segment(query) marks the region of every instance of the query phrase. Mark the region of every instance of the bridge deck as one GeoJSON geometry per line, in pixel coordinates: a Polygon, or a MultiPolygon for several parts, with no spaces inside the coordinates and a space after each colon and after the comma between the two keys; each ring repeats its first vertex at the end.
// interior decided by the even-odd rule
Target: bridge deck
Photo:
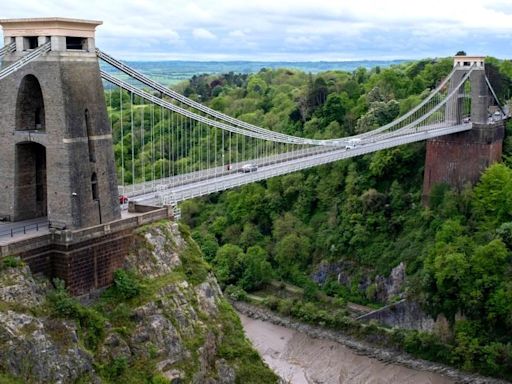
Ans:
{"type": "Polygon", "coordinates": [[[141,203],[155,205],[162,204],[162,200],[165,195],[169,197],[171,201],[178,202],[258,181],[328,163],[401,145],[471,129],[472,124],[462,124],[453,126],[427,126],[417,131],[413,130],[406,134],[384,138],[378,137],[359,146],[352,148],[342,148],[318,153],[312,152],[307,152],[300,156],[280,162],[264,165],[256,171],[248,173],[234,172],[213,178],[201,179],[192,179],[187,183],[176,185],[167,185],[165,191],[153,191],[136,196],[133,200],[141,203]]]}

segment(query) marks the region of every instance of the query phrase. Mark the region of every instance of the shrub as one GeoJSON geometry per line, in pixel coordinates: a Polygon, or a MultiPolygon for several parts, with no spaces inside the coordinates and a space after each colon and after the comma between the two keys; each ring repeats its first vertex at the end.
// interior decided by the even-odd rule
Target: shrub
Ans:
{"type": "Polygon", "coordinates": [[[264,299],[263,304],[267,307],[272,310],[276,310],[278,306],[279,302],[279,300],[277,297],[273,296],[268,296],[268,297],[264,299]]]}
{"type": "Polygon", "coordinates": [[[247,293],[241,288],[237,286],[231,285],[230,285],[225,289],[225,293],[230,299],[235,300],[247,300],[247,293]]]}
{"type": "Polygon", "coordinates": [[[48,295],[48,300],[57,316],[77,320],[83,333],[82,336],[87,347],[94,350],[104,334],[105,320],[102,315],[93,309],[84,306],[75,299],[71,297],[65,288],[65,282],[59,279],[54,279],[55,290],[48,295]]]}
{"type": "Polygon", "coordinates": [[[2,259],[2,263],[0,266],[0,270],[2,269],[13,268],[17,268],[24,264],[23,263],[19,257],[12,256],[8,256],[2,259]]]}
{"type": "Polygon", "coordinates": [[[139,282],[136,276],[132,273],[122,269],[120,269],[114,272],[114,292],[120,297],[124,299],[130,299],[135,297],[139,295],[141,291],[141,287],[139,282]]]}

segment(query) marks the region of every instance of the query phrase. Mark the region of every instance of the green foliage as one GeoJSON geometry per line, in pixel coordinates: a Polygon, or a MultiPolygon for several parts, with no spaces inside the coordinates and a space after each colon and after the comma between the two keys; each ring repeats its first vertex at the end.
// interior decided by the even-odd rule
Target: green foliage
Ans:
{"type": "MultiPolygon", "coordinates": [[[[498,375],[509,377],[512,313],[511,252],[512,246],[512,123],[507,123],[504,145],[505,161],[484,171],[479,185],[454,191],[447,185],[433,186],[429,209],[423,209],[421,199],[425,145],[420,143],[394,148],[275,178],[186,203],[182,206],[183,220],[193,228],[193,236],[213,267],[218,279],[233,295],[243,297],[243,292],[263,288],[271,275],[300,285],[308,298],[313,300],[324,292],[343,300],[367,303],[377,299],[376,286],[366,285],[367,277],[386,276],[394,266],[404,261],[410,281],[409,295],[422,303],[427,311],[434,316],[442,313],[449,319],[453,334],[452,345],[442,344],[431,335],[393,332],[394,341],[417,355],[484,372],[494,366],[498,375]],[[337,282],[335,271],[326,273],[320,286],[311,282],[310,276],[324,262],[341,268],[350,281],[337,282]],[[456,331],[458,314],[477,325],[480,332],[456,331]]],[[[422,60],[382,69],[360,69],[351,73],[335,71],[313,74],[287,70],[267,70],[251,75],[197,76],[182,86],[190,96],[226,113],[286,134],[314,138],[331,138],[367,131],[387,123],[419,104],[452,69],[452,58],[422,60]]],[[[314,322],[337,323],[341,327],[357,327],[345,319],[337,320],[296,302],[270,299],[266,303],[274,309],[314,322]]],[[[510,97],[512,73],[511,62],[488,59],[487,72],[500,97],[510,97]]],[[[193,154],[176,162],[194,169],[201,169],[200,149],[206,149],[200,140],[192,143],[179,142],[177,146],[190,145],[186,153],[193,154]]],[[[112,110],[117,153],[121,151],[121,139],[128,145],[132,139],[126,122],[121,122],[119,111],[112,110]]],[[[207,269],[201,263],[196,250],[191,251],[193,255],[182,268],[193,280],[195,275],[204,278],[207,269]]],[[[144,155],[148,163],[152,160],[149,148],[135,148],[135,156],[144,155]]],[[[131,179],[131,164],[126,164],[125,180],[131,179]]],[[[166,127],[167,120],[156,115],[156,123],[166,127]]],[[[149,121],[149,110],[136,105],[145,117],[149,121]]],[[[194,137],[202,137],[195,127],[188,127],[194,137]]],[[[150,166],[146,168],[146,181],[152,178],[150,166]]],[[[141,164],[135,163],[136,175],[141,174],[141,164]]],[[[362,332],[377,332],[370,326],[362,332]]]]}
{"type": "Polygon", "coordinates": [[[134,273],[127,271],[123,269],[119,269],[114,272],[114,276],[113,291],[116,295],[125,300],[133,298],[139,295],[141,290],[141,285],[134,273]]]}
{"type": "Polygon", "coordinates": [[[221,285],[235,284],[241,277],[243,270],[242,260],[243,256],[243,250],[238,246],[231,244],[226,244],[218,250],[213,263],[215,267],[217,279],[221,285]]]}
{"type": "Polygon", "coordinates": [[[196,243],[192,241],[189,229],[186,225],[180,225],[180,230],[186,241],[186,246],[181,255],[181,268],[185,274],[189,282],[195,285],[199,284],[205,281],[210,270],[210,266],[205,261],[196,243]]]}
{"type": "Polygon", "coordinates": [[[27,384],[26,381],[8,374],[2,373],[0,373],[0,384],[27,384]]]}
{"type": "Polygon", "coordinates": [[[112,381],[118,379],[126,370],[128,366],[128,360],[124,357],[119,357],[114,359],[107,365],[105,367],[103,371],[103,376],[112,381]]]}
{"type": "Polygon", "coordinates": [[[236,383],[243,384],[264,384],[277,383],[279,378],[269,369],[265,366],[257,352],[253,349],[250,343],[246,338],[238,316],[223,299],[218,305],[220,312],[220,317],[224,334],[218,352],[219,356],[224,358],[234,363],[237,368],[237,372],[236,383]]]}
{"type": "Polygon", "coordinates": [[[91,350],[95,350],[99,342],[103,337],[106,319],[98,312],[95,309],[84,306],[75,299],[70,296],[66,289],[63,281],[58,279],[54,279],[55,288],[48,296],[48,300],[56,316],[72,319],[77,321],[80,327],[82,337],[86,346],[91,350]]]}
{"type": "Polygon", "coordinates": [[[1,260],[0,269],[0,270],[10,268],[18,268],[24,265],[24,264],[19,257],[10,256],[6,256],[1,260]]]}
{"type": "Polygon", "coordinates": [[[498,163],[493,165],[482,175],[481,180],[475,188],[474,213],[476,217],[484,219],[482,223],[488,226],[496,227],[498,223],[503,223],[512,220],[512,170],[503,164],[498,163]]]}
{"type": "Polygon", "coordinates": [[[230,285],[225,288],[224,293],[224,294],[232,300],[243,301],[247,300],[247,293],[241,288],[237,286],[231,285],[230,285]]]}
{"type": "Polygon", "coordinates": [[[292,276],[295,269],[301,267],[305,267],[309,261],[311,244],[309,238],[292,233],[283,237],[276,245],[275,258],[281,269],[282,276],[287,277],[292,276]]]}
{"type": "Polygon", "coordinates": [[[244,267],[241,280],[239,283],[242,288],[249,291],[257,289],[262,287],[270,282],[273,276],[273,270],[268,260],[268,256],[265,250],[259,246],[253,246],[248,249],[242,260],[244,267]]]}

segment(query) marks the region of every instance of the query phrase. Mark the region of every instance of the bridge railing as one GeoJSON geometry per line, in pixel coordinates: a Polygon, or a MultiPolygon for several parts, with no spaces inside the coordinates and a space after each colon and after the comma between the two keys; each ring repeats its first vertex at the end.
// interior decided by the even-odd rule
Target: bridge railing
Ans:
{"type": "Polygon", "coordinates": [[[48,229],[50,225],[48,221],[42,221],[40,222],[32,223],[30,224],[13,227],[3,231],[0,231],[0,238],[11,237],[11,238],[17,235],[30,233],[31,232],[37,232],[41,230],[48,229]]]}

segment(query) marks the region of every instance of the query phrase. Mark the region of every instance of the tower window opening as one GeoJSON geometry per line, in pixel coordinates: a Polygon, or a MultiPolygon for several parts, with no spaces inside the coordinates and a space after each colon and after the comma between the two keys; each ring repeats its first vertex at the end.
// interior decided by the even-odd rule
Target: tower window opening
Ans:
{"type": "Polygon", "coordinates": [[[32,50],[37,48],[38,46],[38,37],[36,36],[27,36],[29,37],[24,37],[24,50],[32,50]]]}
{"type": "Polygon", "coordinates": [[[97,177],[96,173],[93,173],[91,177],[92,196],[93,200],[95,201],[99,200],[98,191],[97,181],[97,177]]]}
{"type": "Polygon", "coordinates": [[[96,162],[95,149],[94,144],[92,140],[93,133],[92,130],[90,120],[88,109],[86,109],[84,113],[86,129],[86,133],[88,138],[88,144],[89,158],[90,162],[96,162]]]}
{"type": "Polygon", "coordinates": [[[79,37],[68,37],[70,36],[66,37],[66,49],[69,50],[84,50],[85,45],[85,41],[86,39],[79,37]]]}

